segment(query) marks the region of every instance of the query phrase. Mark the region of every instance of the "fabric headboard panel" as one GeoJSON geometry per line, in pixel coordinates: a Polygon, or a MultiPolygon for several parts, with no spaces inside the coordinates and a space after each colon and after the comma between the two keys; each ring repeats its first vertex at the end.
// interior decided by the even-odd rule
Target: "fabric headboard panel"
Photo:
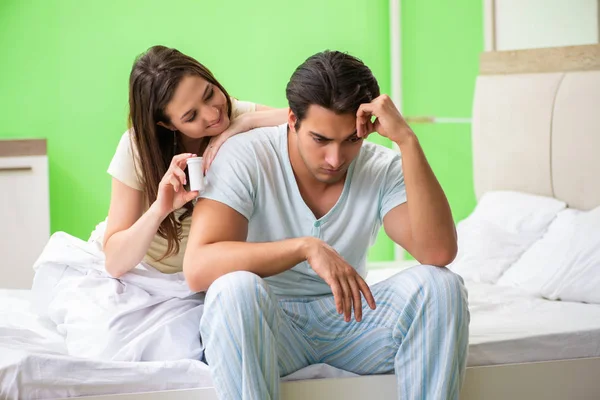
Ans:
{"type": "MultiPolygon", "coordinates": [[[[511,190],[558,198],[573,208],[585,210],[600,206],[600,69],[589,71],[522,72],[522,63],[519,63],[519,73],[510,73],[502,69],[497,73],[483,71],[477,79],[474,100],[472,134],[475,192],[479,199],[485,192],[495,190],[511,190]]],[[[514,52],[499,52],[514,63],[514,53],[532,52],[539,56],[560,48],[514,52]]],[[[594,55],[600,55],[600,46],[592,45],[594,55]]],[[[548,69],[549,62],[542,62],[538,63],[548,69]]],[[[573,46],[580,52],[584,46],[573,46]]]]}
{"type": "Polygon", "coordinates": [[[555,197],[565,201],[570,207],[585,210],[593,208],[600,205],[600,71],[580,72],[567,73],[563,79],[556,97],[552,130],[552,177],[555,197]]]}

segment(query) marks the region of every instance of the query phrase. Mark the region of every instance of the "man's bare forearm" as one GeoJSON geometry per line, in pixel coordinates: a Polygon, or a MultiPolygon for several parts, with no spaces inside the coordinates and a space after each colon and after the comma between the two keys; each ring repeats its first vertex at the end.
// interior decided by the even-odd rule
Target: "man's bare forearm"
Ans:
{"type": "Polygon", "coordinates": [[[201,245],[194,249],[187,249],[184,260],[184,273],[189,286],[194,291],[205,291],[217,278],[228,273],[238,271],[248,271],[263,277],[272,276],[287,270],[306,260],[309,247],[314,238],[294,238],[275,242],[255,243],[228,241],[201,245]]]}

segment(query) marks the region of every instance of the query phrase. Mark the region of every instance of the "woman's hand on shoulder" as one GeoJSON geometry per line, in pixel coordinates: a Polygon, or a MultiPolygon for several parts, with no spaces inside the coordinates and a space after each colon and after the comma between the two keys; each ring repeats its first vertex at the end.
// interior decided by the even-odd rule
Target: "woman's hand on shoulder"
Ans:
{"type": "Polygon", "coordinates": [[[207,148],[204,153],[204,171],[208,170],[221,146],[230,138],[240,133],[246,132],[256,128],[274,126],[282,124],[286,122],[289,114],[289,108],[273,108],[261,105],[256,105],[256,111],[242,114],[231,122],[230,126],[221,134],[211,138],[207,148]]]}
{"type": "Polygon", "coordinates": [[[205,173],[208,170],[220,148],[228,139],[240,133],[246,132],[253,128],[249,124],[248,114],[243,114],[233,120],[228,128],[220,134],[212,137],[211,138],[203,155],[204,169],[205,173]]]}

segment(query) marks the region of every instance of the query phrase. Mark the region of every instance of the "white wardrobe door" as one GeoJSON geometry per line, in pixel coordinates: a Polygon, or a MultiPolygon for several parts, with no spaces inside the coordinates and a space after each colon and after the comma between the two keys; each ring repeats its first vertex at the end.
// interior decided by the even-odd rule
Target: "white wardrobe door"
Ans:
{"type": "Polygon", "coordinates": [[[48,165],[47,156],[24,156],[22,157],[0,157],[0,288],[10,288],[25,289],[31,287],[33,276],[32,266],[48,241],[50,230],[48,176],[48,165]]]}

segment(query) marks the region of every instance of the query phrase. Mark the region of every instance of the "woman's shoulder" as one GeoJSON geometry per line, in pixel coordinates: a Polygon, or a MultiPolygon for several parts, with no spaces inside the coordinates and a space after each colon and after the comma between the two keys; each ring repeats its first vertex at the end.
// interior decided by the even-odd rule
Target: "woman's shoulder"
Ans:
{"type": "Polygon", "coordinates": [[[123,133],[120,139],[115,152],[108,169],[108,173],[115,178],[129,186],[137,190],[142,190],[142,180],[139,173],[139,166],[138,153],[136,150],[133,140],[133,132],[131,128],[123,133]]]}
{"type": "Polygon", "coordinates": [[[133,128],[130,128],[123,133],[120,138],[117,149],[124,149],[128,151],[126,152],[132,152],[135,146],[133,142],[134,138],[133,134],[133,128]]]}
{"type": "Polygon", "coordinates": [[[231,115],[232,120],[238,117],[243,114],[256,111],[256,103],[251,102],[247,101],[242,101],[235,98],[231,96],[231,108],[232,106],[231,115]]]}

